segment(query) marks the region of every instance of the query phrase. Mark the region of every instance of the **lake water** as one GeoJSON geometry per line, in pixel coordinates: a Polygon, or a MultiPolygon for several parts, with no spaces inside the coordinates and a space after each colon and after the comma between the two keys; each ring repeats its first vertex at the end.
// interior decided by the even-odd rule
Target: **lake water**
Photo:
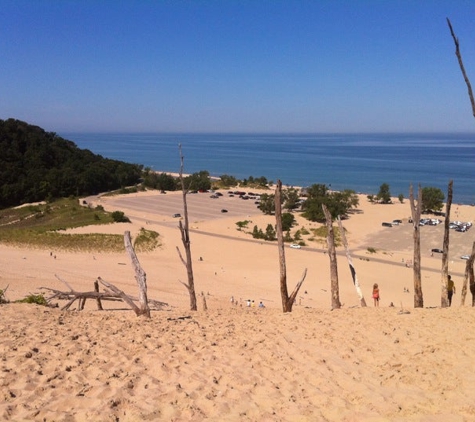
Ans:
{"type": "Polygon", "coordinates": [[[281,180],[284,185],[307,186],[315,183],[324,184],[336,190],[351,189],[359,192],[377,194],[382,183],[389,184],[392,197],[402,194],[408,199],[411,182],[416,193],[418,185],[440,188],[446,196],[448,181],[454,180],[454,203],[475,204],[475,133],[387,134],[173,134],[141,133],[57,133],[62,137],[76,143],[78,147],[88,149],[105,157],[144,165],[158,171],[179,172],[180,164],[178,145],[182,145],[185,173],[192,173],[202,170],[208,170],[212,176],[232,175],[240,179],[263,176],[272,181],[281,180]]]}

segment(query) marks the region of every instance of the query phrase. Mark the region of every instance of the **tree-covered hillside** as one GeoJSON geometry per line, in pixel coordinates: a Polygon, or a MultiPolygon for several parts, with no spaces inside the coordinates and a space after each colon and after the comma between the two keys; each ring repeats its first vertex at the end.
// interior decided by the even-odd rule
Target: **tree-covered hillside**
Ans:
{"type": "Polygon", "coordinates": [[[41,128],[15,119],[0,120],[0,208],[8,207],[33,202],[63,197],[88,195],[116,189],[135,184],[139,181],[142,171],[142,166],[104,158],[89,151],[79,149],[75,144],[41,128]]]}

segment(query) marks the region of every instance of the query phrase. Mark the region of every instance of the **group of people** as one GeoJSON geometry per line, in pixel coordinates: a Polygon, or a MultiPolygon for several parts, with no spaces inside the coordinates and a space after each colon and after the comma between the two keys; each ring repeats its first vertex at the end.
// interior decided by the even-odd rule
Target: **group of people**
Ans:
{"type": "MultiPolygon", "coordinates": [[[[247,299],[246,303],[246,307],[255,307],[255,301],[250,299],[247,299]]],[[[238,301],[234,299],[234,296],[231,296],[230,303],[236,305],[238,304],[238,301]]],[[[261,308],[265,308],[264,302],[260,301],[258,307],[261,308]]]]}

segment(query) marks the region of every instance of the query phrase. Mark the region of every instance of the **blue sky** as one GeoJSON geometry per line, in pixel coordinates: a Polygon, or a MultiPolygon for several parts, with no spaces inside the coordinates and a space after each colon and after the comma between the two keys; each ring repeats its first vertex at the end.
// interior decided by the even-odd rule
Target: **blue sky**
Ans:
{"type": "Polygon", "coordinates": [[[245,1],[223,0],[197,1],[0,0],[0,119],[17,118],[42,127],[49,131],[116,132],[358,132],[475,131],[475,122],[446,21],[449,16],[459,39],[466,67],[475,87],[475,2],[471,0],[319,1],[245,1]]]}

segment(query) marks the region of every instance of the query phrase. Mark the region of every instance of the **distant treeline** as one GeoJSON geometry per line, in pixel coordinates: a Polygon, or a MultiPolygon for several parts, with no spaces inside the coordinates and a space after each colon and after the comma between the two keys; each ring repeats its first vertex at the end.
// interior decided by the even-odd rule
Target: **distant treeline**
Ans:
{"type": "Polygon", "coordinates": [[[72,196],[83,196],[118,189],[122,187],[137,184],[140,180],[142,173],[142,166],[104,158],[89,151],[80,149],[72,142],[64,139],[51,132],[47,132],[40,128],[15,119],[0,120],[0,208],[20,205],[24,203],[34,202],[72,196]]]}

